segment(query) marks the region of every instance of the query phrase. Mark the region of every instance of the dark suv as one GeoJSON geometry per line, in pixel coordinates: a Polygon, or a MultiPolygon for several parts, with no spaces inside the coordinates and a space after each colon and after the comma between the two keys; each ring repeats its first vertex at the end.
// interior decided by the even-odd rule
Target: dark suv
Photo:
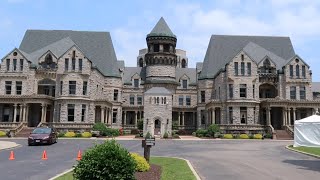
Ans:
{"type": "Polygon", "coordinates": [[[55,129],[48,127],[39,127],[33,130],[33,131],[28,138],[28,145],[43,144],[52,144],[57,142],[57,137],[58,139],[57,132],[56,133],[55,129]]]}

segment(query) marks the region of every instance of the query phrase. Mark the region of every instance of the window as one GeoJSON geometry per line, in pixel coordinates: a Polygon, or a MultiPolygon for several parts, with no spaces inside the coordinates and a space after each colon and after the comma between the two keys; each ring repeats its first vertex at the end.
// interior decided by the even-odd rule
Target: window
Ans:
{"type": "Polygon", "coordinates": [[[84,122],[85,120],[86,109],[86,105],[84,104],[82,104],[82,111],[81,118],[81,122],[84,122]]]}
{"type": "Polygon", "coordinates": [[[76,93],[76,81],[69,81],[69,94],[71,95],[75,95],[76,93]]]}
{"type": "Polygon", "coordinates": [[[243,62],[244,58],[244,55],[242,53],[241,55],[241,59],[243,62]]]}
{"type": "Polygon", "coordinates": [[[219,97],[217,98],[221,99],[220,94],[220,86],[218,89],[218,95],[219,97]]]}
{"type": "Polygon", "coordinates": [[[112,116],[113,120],[113,123],[116,123],[117,119],[117,109],[113,109],[113,118],[112,116]]]}
{"type": "Polygon", "coordinates": [[[201,91],[201,103],[205,102],[205,91],[201,91]]]}
{"type": "Polygon", "coordinates": [[[182,85],[183,89],[187,89],[187,80],[182,80],[182,85]]]}
{"type": "Polygon", "coordinates": [[[60,95],[62,95],[63,89],[63,81],[60,81],[60,95]]]}
{"type": "Polygon", "coordinates": [[[290,77],[293,77],[293,65],[290,65],[290,77]]]}
{"type": "Polygon", "coordinates": [[[240,97],[246,97],[246,84],[240,84],[240,97]]]}
{"type": "Polygon", "coordinates": [[[142,96],[138,95],[137,98],[137,103],[138,105],[142,105],[142,96]]]}
{"type": "Polygon", "coordinates": [[[134,95],[130,95],[130,105],[134,105],[134,101],[135,99],[134,95]]]}
{"type": "Polygon", "coordinates": [[[186,60],[184,59],[182,59],[181,63],[181,67],[184,68],[186,68],[186,60]]]}
{"type": "Polygon", "coordinates": [[[156,104],[159,104],[160,102],[160,100],[158,96],[156,99],[156,104]]]}
{"type": "Polygon", "coordinates": [[[5,84],[6,94],[11,94],[11,91],[12,81],[5,81],[5,84]]]}
{"type": "Polygon", "coordinates": [[[13,59],[13,70],[16,71],[17,69],[17,59],[13,59]]]}
{"type": "Polygon", "coordinates": [[[232,99],[233,97],[233,84],[229,84],[229,98],[232,99]]]}
{"type": "Polygon", "coordinates": [[[114,101],[118,101],[118,89],[114,89],[114,99],[113,97],[114,101]]]}
{"type": "Polygon", "coordinates": [[[295,86],[291,86],[290,89],[290,99],[296,99],[296,87],[295,86]]]}
{"type": "Polygon", "coordinates": [[[75,69],[75,65],[76,67],[75,63],[76,63],[75,59],[72,59],[72,69],[74,72],[75,69]]]}
{"type": "Polygon", "coordinates": [[[143,67],[143,59],[141,57],[139,60],[139,67],[143,67]]]}
{"type": "Polygon", "coordinates": [[[139,79],[134,79],[134,86],[135,88],[139,88],[139,79]]]}
{"type": "Polygon", "coordinates": [[[22,81],[16,81],[16,93],[17,95],[21,95],[22,93],[22,81]]]}
{"type": "Polygon", "coordinates": [[[186,105],[189,106],[191,105],[191,96],[186,96],[186,105]]]}
{"type": "Polygon", "coordinates": [[[249,75],[250,77],[251,73],[251,63],[249,61],[247,64],[247,75],[249,75]]]}
{"type": "Polygon", "coordinates": [[[79,71],[82,71],[82,59],[79,59],[79,71]]]}
{"type": "Polygon", "coordinates": [[[247,120],[247,107],[240,107],[240,112],[241,124],[246,124],[247,120]]]}
{"type": "Polygon", "coordinates": [[[20,59],[20,71],[23,71],[24,60],[22,59],[20,59]]]}
{"type": "Polygon", "coordinates": [[[169,44],[164,44],[163,47],[163,51],[165,52],[169,52],[170,51],[170,47],[169,44]]]}
{"type": "Polygon", "coordinates": [[[229,107],[229,124],[233,124],[233,108],[231,107],[229,107]]]}
{"type": "Polygon", "coordinates": [[[68,71],[69,67],[69,59],[67,57],[65,60],[65,71],[68,71]]]}
{"type": "Polygon", "coordinates": [[[255,98],[255,85],[253,85],[253,98],[255,98]]]}
{"type": "Polygon", "coordinates": [[[306,78],[306,76],[305,65],[302,65],[302,77],[305,78],[306,78]]]}
{"type": "Polygon", "coordinates": [[[299,65],[296,65],[296,77],[300,78],[298,77],[300,77],[299,65]]]}
{"type": "Polygon", "coordinates": [[[74,120],[75,105],[73,104],[68,104],[68,120],[69,122],[73,122],[74,120]]]}
{"type": "Polygon", "coordinates": [[[234,62],[234,70],[236,77],[238,74],[238,62],[234,62]]]}
{"type": "Polygon", "coordinates": [[[154,52],[159,52],[159,44],[154,44],[154,52]]]}
{"type": "Polygon", "coordinates": [[[73,51],[72,54],[72,59],[75,59],[76,57],[76,51],[73,51]]]}
{"type": "Polygon", "coordinates": [[[305,100],[306,98],[306,90],[305,86],[300,86],[300,98],[301,100],[305,100]]]}
{"type": "Polygon", "coordinates": [[[6,70],[9,71],[10,69],[10,59],[6,59],[6,70]]]}
{"type": "Polygon", "coordinates": [[[164,104],[167,104],[166,99],[166,97],[164,97],[164,104]]]}
{"type": "Polygon", "coordinates": [[[241,62],[241,75],[245,75],[245,63],[243,62],[241,62]]]}
{"type": "Polygon", "coordinates": [[[184,97],[181,95],[179,95],[179,105],[182,106],[183,106],[184,97]]]}
{"type": "Polygon", "coordinates": [[[83,95],[87,95],[87,81],[83,81],[83,95]]]}

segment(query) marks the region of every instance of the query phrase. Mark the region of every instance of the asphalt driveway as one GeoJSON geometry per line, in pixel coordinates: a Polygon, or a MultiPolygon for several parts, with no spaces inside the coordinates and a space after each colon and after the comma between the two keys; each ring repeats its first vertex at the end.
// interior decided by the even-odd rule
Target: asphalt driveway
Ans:
{"type": "MultiPolygon", "coordinates": [[[[289,151],[284,148],[286,144],[293,144],[289,141],[278,141],[238,140],[188,141],[174,140],[158,140],[155,147],[151,148],[151,155],[158,156],[164,156],[181,157],[190,160],[196,170],[202,179],[244,180],[257,179],[261,180],[286,179],[294,180],[309,179],[319,179],[320,175],[320,160],[315,158],[289,151]]],[[[14,149],[16,159],[13,161],[8,161],[10,150],[2,150],[0,153],[0,168],[1,180],[21,180],[25,179],[36,180],[48,179],[63,171],[72,167],[76,162],[77,153],[79,149],[84,150],[102,141],[88,140],[61,140],[56,144],[49,146],[36,146],[28,147],[26,140],[12,140],[22,145],[21,147],[14,149]],[[47,151],[48,160],[44,161],[41,158],[43,150],[47,151]]],[[[130,141],[118,141],[131,152],[137,152],[143,155],[143,150],[141,147],[141,141],[134,140],[130,141]]]]}

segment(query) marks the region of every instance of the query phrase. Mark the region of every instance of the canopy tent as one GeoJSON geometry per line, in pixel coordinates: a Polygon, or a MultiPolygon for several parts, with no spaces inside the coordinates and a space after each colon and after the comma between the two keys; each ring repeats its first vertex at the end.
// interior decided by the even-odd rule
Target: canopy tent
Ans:
{"type": "Polygon", "coordinates": [[[320,116],[318,115],[313,115],[306,118],[299,120],[295,121],[294,126],[294,147],[302,146],[313,147],[320,147],[320,116]]]}

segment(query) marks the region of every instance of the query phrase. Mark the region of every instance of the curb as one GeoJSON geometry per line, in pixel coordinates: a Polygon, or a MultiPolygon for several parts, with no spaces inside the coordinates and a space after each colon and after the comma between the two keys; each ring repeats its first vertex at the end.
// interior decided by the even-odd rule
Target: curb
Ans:
{"type": "Polygon", "coordinates": [[[59,174],[58,174],[55,176],[47,180],[54,180],[59,177],[68,173],[74,170],[74,168],[70,168],[72,169],[69,169],[59,174]]]}
{"type": "Polygon", "coordinates": [[[289,146],[291,145],[287,145],[285,148],[291,151],[292,151],[303,154],[313,157],[320,159],[320,156],[318,155],[313,154],[298,150],[294,149],[290,147],[289,146]]]}

